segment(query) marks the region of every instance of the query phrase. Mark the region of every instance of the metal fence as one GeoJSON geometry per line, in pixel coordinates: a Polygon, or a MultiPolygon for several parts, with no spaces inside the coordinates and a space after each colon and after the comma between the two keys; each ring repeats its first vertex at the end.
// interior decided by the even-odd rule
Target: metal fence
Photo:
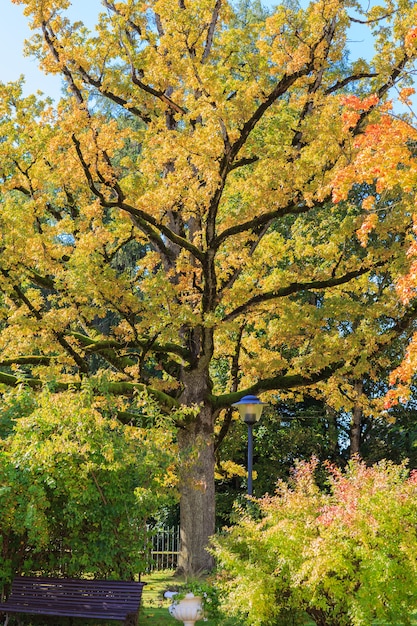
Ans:
{"type": "Polygon", "coordinates": [[[147,562],[147,571],[153,571],[171,569],[176,569],[178,564],[178,557],[180,546],[180,537],[179,526],[174,526],[170,528],[154,529],[149,529],[149,546],[147,562]]]}

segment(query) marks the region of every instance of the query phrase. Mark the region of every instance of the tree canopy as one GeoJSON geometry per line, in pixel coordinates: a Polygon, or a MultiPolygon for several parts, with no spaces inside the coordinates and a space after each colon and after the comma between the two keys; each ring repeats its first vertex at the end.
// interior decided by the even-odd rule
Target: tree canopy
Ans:
{"type": "Polygon", "coordinates": [[[204,549],[214,529],[214,447],[226,435],[230,414],[221,411],[247,393],[290,393],[305,386],[313,396],[330,398],[337,408],[346,403],[354,381],[366,373],[377,378],[385,347],[410,327],[414,302],[400,303],[392,285],[408,268],[407,250],[413,238],[414,187],[399,184],[395,172],[408,173],[415,159],[406,123],[393,117],[386,102],[394,85],[407,88],[416,53],[416,5],[411,0],[389,0],[371,8],[352,1],[316,0],[303,9],[295,2],[279,4],[269,17],[256,10],[246,19],[226,0],[103,1],[104,10],[93,33],[65,16],[68,0],[19,0],[37,33],[29,47],[45,71],[63,76],[64,96],[56,108],[36,96],[23,97],[20,84],[0,85],[0,179],[1,183],[0,304],[0,383],[14,386],[22,380],[36,390],[48,384],[56,391],[79,390],[87,377],[99,393],[114,393],[120,418],[128,421],[135,412],[135,393],[145,388],[175,420],[182,457],[181,481],[182,569],[206,569],[212,561],[204,549]],[[350,61],[348,27],[356,19],[368,25],[375,42],[375,57],[350,61]],[[371,209],[378,199],[378,222],[371,209]]]}

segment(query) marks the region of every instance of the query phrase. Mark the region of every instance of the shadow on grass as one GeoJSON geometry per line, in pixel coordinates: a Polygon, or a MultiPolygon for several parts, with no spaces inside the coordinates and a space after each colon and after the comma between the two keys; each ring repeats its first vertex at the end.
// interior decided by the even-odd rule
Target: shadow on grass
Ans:
{"type": "MultiPolygon", "coordinates": [[[[182,622],[179,622],[169,615],[167,608],[148,608],[144,607],[141,612],[138,626],[182,626],[182,622]]],[[[221,621],[221,626],[244,626],[242,622],[231,619],[221,621]]],[[[198,621],[195,626],[220,626],[218,622],[213,620],[209,620],[205,621],[198,621]]]]}

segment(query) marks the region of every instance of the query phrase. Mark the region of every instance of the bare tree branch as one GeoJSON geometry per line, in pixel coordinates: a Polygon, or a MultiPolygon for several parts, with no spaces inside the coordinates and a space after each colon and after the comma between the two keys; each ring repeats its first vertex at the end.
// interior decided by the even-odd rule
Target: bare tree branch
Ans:
{"type": "Polygon", "coordinates": [[[381,261],[369,267],[366,267],[351,271],[339,277],[331,277],[326,279],[309,281],[302,283],[294,283],[276,290],[255,295],[243,304],[224,316],[223,321],[229,321],[239,316],[248,312],[253,306],[264,303],[308,290],[322,290],[344,284],[369,272],[378,267],[385,265],[386,261],[381,261]]]}
{"type": "Polygon", "coordinates": [[[222,3],[222,0],[216,0],[212,15],[212,18],[208,30],[207,35],[206,42],[201,60],[202,64],[206,62],[208,58],[213,44],[214,34],[220,11],[222,3]]]}
{"type": "Polygon", "coordinates": [[[377,18],[368,19],[362,20],[358,18],[355,18],[351,16],[348,16],[350,21],[356,23],[357,23],[365,25],[374,23],[382,21],[390,17],[398,11],[396,10],[387,13],[377,18]]]}
{"type": "Polygon", "coordinates": [[[327,95],[344,88],[351,83],[367,78],[375,78],[379,74],[370,72],[368,73],[363,72],[350,76],[338,81],[324,92],[327,95]]]}

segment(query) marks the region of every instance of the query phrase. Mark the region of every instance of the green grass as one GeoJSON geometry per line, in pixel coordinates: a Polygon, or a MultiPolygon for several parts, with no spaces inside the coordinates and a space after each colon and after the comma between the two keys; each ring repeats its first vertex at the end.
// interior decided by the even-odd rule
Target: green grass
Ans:
{"type": "MultiPolygon", "coordinates": [[[[169,615],[168,608],[171,602],[163,597],[163,593],[173,585],[179,584],[182,582],[181,578],[175,577],[173,571],[162,571],[142,576],[141,580],[147,583],[143,591],[142,609],[140,613],[139,622],[140,626],[180,626],[183,624],[169,615]]],[[[242,626],[241,622],[234,620],[222,621],[222,626],[242,626]]],[[[196,626],[200,624],[207,626],[218,626],[214,620],[208,620],[206,621],[198,621],[196,626]]]]}
{"type": "Polygon", "coordinates": [[[143,590],[142,599],[142,607],[140,613],[139,624],[150,626],[155,626],[159,625],[164,626],[178,624],[177,620],[171,617],[168,612],[169,601],[163,597],[163,592],[169,588],[170,584],[175,584],[173,580],[173,572],[167,571],[155,572],[150,575],[141,576],[141,580],[147,583],[143,590]]]}

